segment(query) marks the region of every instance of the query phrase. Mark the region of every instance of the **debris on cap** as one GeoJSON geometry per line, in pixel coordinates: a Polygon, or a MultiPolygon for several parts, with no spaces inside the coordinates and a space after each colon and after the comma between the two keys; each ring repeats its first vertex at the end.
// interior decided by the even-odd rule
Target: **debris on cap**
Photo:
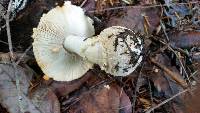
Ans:
{"type": "MultiPolygon", "coordinates": [[[[101,61],[93,62],[99,64],[102,70],[105,70],[105,72],[109,73],[115,76],[126,76],[133,72],[139,65],[141,63],[143,56],[142,57],[143,43],[142,37],[140,34],[136,33],[129,29],[124,27],[118,26],[112,26],[114,27],[110,27],[102,31],[97,37],[93,37],[91,40],[95,38],[96,38],[100,41],[96,42],[96,44],[100,43],[102,45],[103,49],[102,55],[98,55],[102,57],[102,58],[99,57],[98,59],[104,59],[101,61]]],[[[87,51],[86,49],[86,53],[87,55],[87,51]]]]}

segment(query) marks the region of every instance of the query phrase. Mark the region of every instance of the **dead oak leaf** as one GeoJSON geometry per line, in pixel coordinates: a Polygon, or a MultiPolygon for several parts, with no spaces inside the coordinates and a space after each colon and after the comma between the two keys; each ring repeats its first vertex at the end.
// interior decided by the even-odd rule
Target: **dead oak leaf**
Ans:
{"type": "Polygon", "coordinates": [[[124,8],[117,11],[113,13],[108,17],[107,26],[107,27],[117,25],[123,26],[128,28],[133,29],[136,31],[142,31],[140,32],[145,33],[145,30],[148,30],[149,33],[151,33],[159,26],[160,20],[160,15],[159,8],[144,8],[140,6],[135,6],[127,8],[124,5],[124,8]]]}
{"type": "Polygon", "coordinates": [[[60,113],[60,104],[57,97],[53,91],[49,88],[45,87],[41,87],[37,89],[33,92],[32,91],[31,99],[36,107],[43,113],[60,113]]]}
{"type": "Polygon", "coordinates": [[[10,113],[20,113],[21,111],[24,112],[36,113],[40,113],[40,111],[36,109],[36,108],[32,103],[29,98],[27,98],[29,84],[33,73],[30,73],[30,70],[17,66],[15,69],[13,65],[9,64],[0,64],[0,89],[1,87],[0,94],[0,100],[1,105],[5,107],[8,111],[10,113]],[[18,90],[16,89],[15,80],[16,80],[16,76],[15,75],[19,76],[19,83],[20,89],[18,90]],[[17,95],[20,93],[20,96],[17,95]],[[19,103],[20,100],[20,105],[19,103]],[[19,91],[21,92],[18,92],[19,91]]]}
{"type": "Polygon", "coordinates": [[[112,85],[105,85],[105,86],[98,89],[85,94],[84,96],[80,97],[80,101],[79,101],[69,109],[69,112],[72,113],[80,112],[85,113],[117,113],[121,112],[126,113],[131,113],[131,103],[128,97],[123,90],[119,86],[115,84],[110,84],[112,85]]]}
{"type": "Polygon", "coordinates": [[[103,14],[103,12],[102,11],[107,8],[111,7],[116,4],[120,3],[119,0],[97,0],[96,3],[96,9],[98,14],[103,14]]]}

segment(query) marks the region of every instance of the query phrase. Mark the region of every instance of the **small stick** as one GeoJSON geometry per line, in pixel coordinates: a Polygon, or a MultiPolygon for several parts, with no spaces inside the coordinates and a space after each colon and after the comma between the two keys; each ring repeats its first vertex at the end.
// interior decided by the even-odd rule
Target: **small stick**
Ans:
{"type": "MultiPolygon", "coordinates": [[[[182,49],[178,48],[180,49],[175,48],[173,49],[172,47],[171,47],[169,43],[166,43],[161,40],[158,40],[159,42],[167,46],[169,50],[170,50],[174,53],[178,60],[180,64],[183,69],[183,70],[186,75],[188,82],[191,83],[190,78],[189,80],[189,76],[182,62],[181,61],[181,60],[178,55],[177,55],[175,50],[174,49],[176,49],[178,50],[176,51],[179,51],[187,55],[189,54],[187,53],[182,51],[182,49]]],[[[155,39],[155,38],[154,37],[154,39],[155,39]]]]}
{"type": "Polygon", "coordinates": [[[10,28],[9,22],[10,20],[9,19],[10,13],[12,6],[11,8],[12,4],[12,0],[10,0],[8,7],[6,17],[5,15],[6,27],[8,40],[9,48],[11,59],[12,63],[13,61],[14,55],[13,54],[13,50],[11,37],[10,28]]]}
{"type": "Polygon", "coordinates": [[[162,29],[163,29],[164,34],[168,42],[169,42],[169,38],[167,34],[165,25],[163,24],[162,20],[160,20],[160,24],[162,29]]]}
{"type": "Polygon", "coordinates": [[[16,63],[16,65],[18,65],[26,54],[32,47],[32,45],[28,47],[22,55],[21,55],[19,59],[16,63]]]}
{"type": "Polygon", "coordinates": [[[87,1],[88,0],[84,0],[81,4],[80,7],[83,7],[87,1]]]}
{"type": "Polygon", "coordinates": [[[191,85],[191,80],[190,82],[189,76],[181,60],[174,50],[175,49],[173,49],[169,46],[167,47],[174,53],[178,60],[181,66],[182,67],[185,74],[190,85],[191,85]]]}
{"type": "MultiPolygon", "coordinates": [[[[159,4],[157,5],[143,6],[122,6],[110,8],[108,8],[100,10],[96,11],[98,10],[91,10],[86,12],[91,13],[100,12],[109,11],[121,9],[136,8],[136,9],[139,8],[144,9],[148,8],[161,7],[168,6],[165,4],[161,5],[159,4]]],[[[200,2],[196,1],[193,1],[195,2],[183,3],[174,3],[170,5],[180,5],[195,4],[200,2]]]]}
{"type": "Polygon", "coordinates": [[[14,68],[14,72],[16,79],[16,83],[15,81],[16,86],[18,99],[20,111],[23,112],[24,112],[23,107],[24,109],[22,101],[23,97],[21,91],[20,84],[19,86],[20,82],[19,84],[20,81],[19,80],[19,75],[18,75],[19,73],[17,69],[17,66],[15,62],[14,63],[14,58],[13,49],[11,37],[10,26],[9,21],[10,23],[10,18],[9,20],[11,10],[12,8],[12,0],[10,0],[9,3],[6,15],[4,18],[5,18],[6,24],[7,35],[9,48],[11,60],[12,64],[14,68]]]}
{"type": "Polygon", "coordinates": [[[2,43],[6,45],[8,45],[8,43],[1,40],[0,39],[0,43],[2,43]]]}
{"type": "Polygon", "coordinates": [[[133,97],[132,106],[132,113],[135,113],[135,108],[137,96],[137,92],[138,92],[140,87],[139,83],[142,76],[141,73],[142,75],[142,70],[144,66],[144,63],[142,63],[142,66],[139,73],[136,84],[135,91],[132,93],[134,93],[132,97],[133,97]]]}
{"type": "Polygon", "coordinates": [[[146,110],[146,113],[150,113],[156,109],[170,101],[180,95],[190,90],[188,89],[186,89],[176,94],[170,98],[167,99],[154,107],[150,108],[147,112],[146,110]]]}
{"type": "Polygon", "coordinates": [[[187,86],[187,83],[182,79],[178,77],[180,76],[176,73],[175,73],[169,69],[165,66],[157,62],[154,58],[150,58],[150,61],[159,67],[163,70],[174,80],[178,83],[184,88],[188,87],[187,86]]]}
{"type": "MultiPolygon", "coordinates": [[[[153,95],[152,91],[152,87],[151,86],[149,77],[147,77],[148,85],[150,91],[149,96],[150,94],[151,106],[152,108],[153,100],[153,96],[151,95],[153,95]]],[[[154,109],[152,112],[154,113],[154,109]]]]}

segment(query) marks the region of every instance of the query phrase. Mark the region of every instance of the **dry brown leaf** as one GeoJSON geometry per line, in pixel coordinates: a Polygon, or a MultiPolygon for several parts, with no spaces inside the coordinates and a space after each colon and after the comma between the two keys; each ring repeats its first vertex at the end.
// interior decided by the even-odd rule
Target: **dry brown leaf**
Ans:
{"type": "MultiPolygon", "coordinates": [[[[185,110],[184,110],[182,105],[178,105],[174,103],[172,103],[172,105],[173,111],[171,112],[178,113],[185,113],[185,110]]],[[[189,113],[190,113],[190,112],[189,111],[189,113]]]]}
{"type": "Polygon", "coordinates": [[[121,93],[120,100],[120,111],[119,109],[120,112],[118,113],[132,113],[132,106],[131,102],[129,98],[123,90],[121,88],[122,95],[121,93]]]}
{"type": "Polygon", "coordinates": [[[121,3],[118,1],[120,0],[97,0],[96,3],[96,9],[99,14],[103,14],[102,13],[102,10],[103,10],[112,6],[115,4],[121,3]],[[101,12],[101,13],[100,13],[100,12],[101,12]]]}
{"type": "Polygon", "coordinates": [[[95,9],[95,2],[96,4],[95,0],[86,0],[88,1],[84,4],[83,8],[86,12],[89,11],[94,11],[95,9]]]}
{"type": "Polygon", "coordinates": [[[156,0],[140,0],[140,4],[143,5],[152,5],[156,3],[156,0]]]}
{"type": "Polygon", "coordinates": [[[36,107],[43,113],[60,113],[60,104],[57,97],[51,89],[43,87],[41,87],[39,88],[33,92],[32,91],[31,99],[36,107]]]}
{"type": "Polygon", "coordinates": [[[73,91],[79,89],[82,84],[88,80],[88,78],[92,76],[93,75],[91,71],[90,71],[88,72],[84,75],[84,76],[79,79],[73,81],[67,82],[61,82],[53,81],[53,83],[49,86],[58,97],[65,96],[72,92],[73,91]]]}
{"type": "MultiPolygon", "coordinates": [[[[15,62],[16,61],[20,60],[19,64],[21,62],[26,63],[29,59],[30,61],[30,56],[26,55],[22,54],[24,53],[21,53],[17,52],[19,53],[15,52],[13,54],[13,58],[12,58],[15,62]],[[23,57],[21,60],[22,55],[23,57]]],[[[0,52],[0,63],[7,64],[11,64],[11,58],[9,51],[8,53],[6,53],[0,52]]]]}
{"type": "Polygon", "coordinates": [[[20,82],[19,84],[21,89],[20,92],[21,98],[20,100],[22,105],[20,105],[22,111],[25,112],[36,113],[40,113],[32,103],[27,97],[29,84],[33,74],[30,70],[22,68],[23,67],[17,66],[17,69],[13,69],[15,68],[11,65],[9,64],[0,64],[0,89],[1,87],[0,94],[1,105],[5,107],[10,113],[20,113],[19,103],[18,102],[19,98],[18,96],[18,92],[16,88],[15,81],[16,79],[15,74],[18,74],[20,82]]]}
{"type": "Polygon", "coordinates": [[[200,109],[200,102],[199,98],[200,94],[200,84],[198,84],[198,85],[194,91],[193,90],[192,95],[187,95],[183,97],[185,106],[186,107],[185,111],[186,109],[187,113],[199,113],[200,111],[199,107],[200,109]]]}
{"type": "MultiPolygon", "coordinates": [[[[168,73],[167,73],[159,68],[157,67],[156,66],[156,70],[157,70],[159,71],[155,71],[150,74],[152,75],[151,80],[153,81],[154,85],[157,89],[160,92],[164,92],[165,95],[171,97],[169,96],[174,96],[172,95],[178,93],[178,92],[183,90],[183,88],[180,88],[182,87],[178,85],[174,82],[172,82],[172,78],[170,77],[169,77],[168,73]]],[[[169,58],[167,58],[169,57],[163,54],[157,54],[155,58],[160,64],[164,65],[170,70],[174,73],[177,73],[175,74],[174,75],[181,80],[184,80],[174,65],[173,67],[170,62],[171,62],[169,58]]],[[[154,70],[155,70],[155,69],[151,69],[154,70]]]]}
{"type": "Polygon", "coordinates": [[[97,0],[96,3],[96,9],[98,12],[108,7],[109,7],[109,3],[108,5],[107,0],[97,0]]]}
{"type": "Polygon", "coordinates": [[[92,91],[86,94],[80,98],[80,101],[79,101],[74,105],[70,108],[69,112],[72,113],[80,112],[85,113],[119,113],[119,111],[123,112],[124,113],[131,113],[131,103],[124,91],[118,86],[113,84],[109,85],[104,85],[104,87],[99,88],[94,91],[92,91]],[[126,98],[125,99],[125,100],[122,99],[126,98]]]}
{"type": "Polygon", "coordinates": [[[119,12],[115,14],[110,16],[107,23],[108,23],[107,26],[107,27],[117,25],[124,26],[131,29],[135,28],[138,29],[142,30],[144,29],[143,26],[143,17],[141,16],[141,12],[142,12],[140,7],[138,8],[130,8],[126,10],[127,9],[125,9],[121,11],[117,11],[119,12]]]}
{"type": "Polygon", "coordinates": [[[182,48],[188,48],[196,46],[199,47],[200,45],[200,32],[196,31],[190,31],[188,32],[178,32],[172,33],[169,35],[170,43],[174,46],[182,48]]]}
{"type": "Polygon", "coordinates": [[[148,100],[144,98],[139,98],[139,100],[142,104],[144,106],[145,110],[149,109],[151,107],[151,103],[150,100],[148,100]]]}
{"type": "Polygon", "coordinates": [[[58,98],[67,96],[67,95],[75,90],[79,89],[82,84],[90,77],[91,77],[92,73],[91,72],[87,72],[82,78],[69,82],[64,82],[52,81],[52,83],[48,83],[48,81],[44,80],[42,84],[34,88],[34,90],[31,90],[30,95],[30,97],[36,107],[41,111],[45,113],[60,113],[60,104],[58,100],[58,98]]]}
{"type": "Polygon", "coordinates": [[[125,8],[119,11],[118,11],[109,17],[107,27],[117,25],[124,26],[128,28],[133,29],[136,31],[141,31],[143,33],[145,32],[144,27],[144,18],[145,16],[146,20],[149,24],[147,27],[149,33],[150,33],[155,30],[159,26],[160,18],[160,13],[158,8],[153,8],[141,9],[143,8],[139,6],[137,7],[129,8],[123,7],[125,8]]]}

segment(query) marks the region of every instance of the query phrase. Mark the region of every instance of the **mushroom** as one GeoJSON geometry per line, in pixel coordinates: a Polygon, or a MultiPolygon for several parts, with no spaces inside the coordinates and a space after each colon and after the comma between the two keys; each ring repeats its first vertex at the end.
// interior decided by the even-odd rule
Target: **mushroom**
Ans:
{"type": "Polygon", "coordinates": [[[115,76],[124,76],[128,75],[134,71],[142,61],[142,54],[143,44],[141,35],[127,28],[119,26],[114,26],[104,29],[98,36],[94,36],[94,28],[92,24],[93,22],[89,17],[85,16],[83,11],[80,7],[73,5],[69,2],[65,2],[64,6],[60,7],[58,6],[42,16],[39,23],[38,27],[33,30],[33,36],[34,40],[33,45],[33,49],[35,57],[39,65],[44,73],[55,80],[60,81],[69,81],[80,78],[83,75],[90,69],[92,68],[93,64],[97,64],[106,72],[115,76]]]}
{"type": "Polygon", "coordinates": [[[55,80],[60,81],[70,81],[79,78],[83,75],[91,68],[93,64],[90,62],[85,60],[81,57],[77,55],[67,52],[63,47],[63,43],[65,38],[70,35],[75,36],[79,36],[84,38],[93,36],[94,35],[94,31],[93,22],[89,17],[85,16],[83,9],[77,6],[73,5],[69,1],[64,3],[63,7],[58,6],[42,16],[38,25],[38,27],[33,29],[33,34],[32,36],[34,40],[33,45],[33,51],[37,62],[40,67],[45,74],[55,80]]]}

